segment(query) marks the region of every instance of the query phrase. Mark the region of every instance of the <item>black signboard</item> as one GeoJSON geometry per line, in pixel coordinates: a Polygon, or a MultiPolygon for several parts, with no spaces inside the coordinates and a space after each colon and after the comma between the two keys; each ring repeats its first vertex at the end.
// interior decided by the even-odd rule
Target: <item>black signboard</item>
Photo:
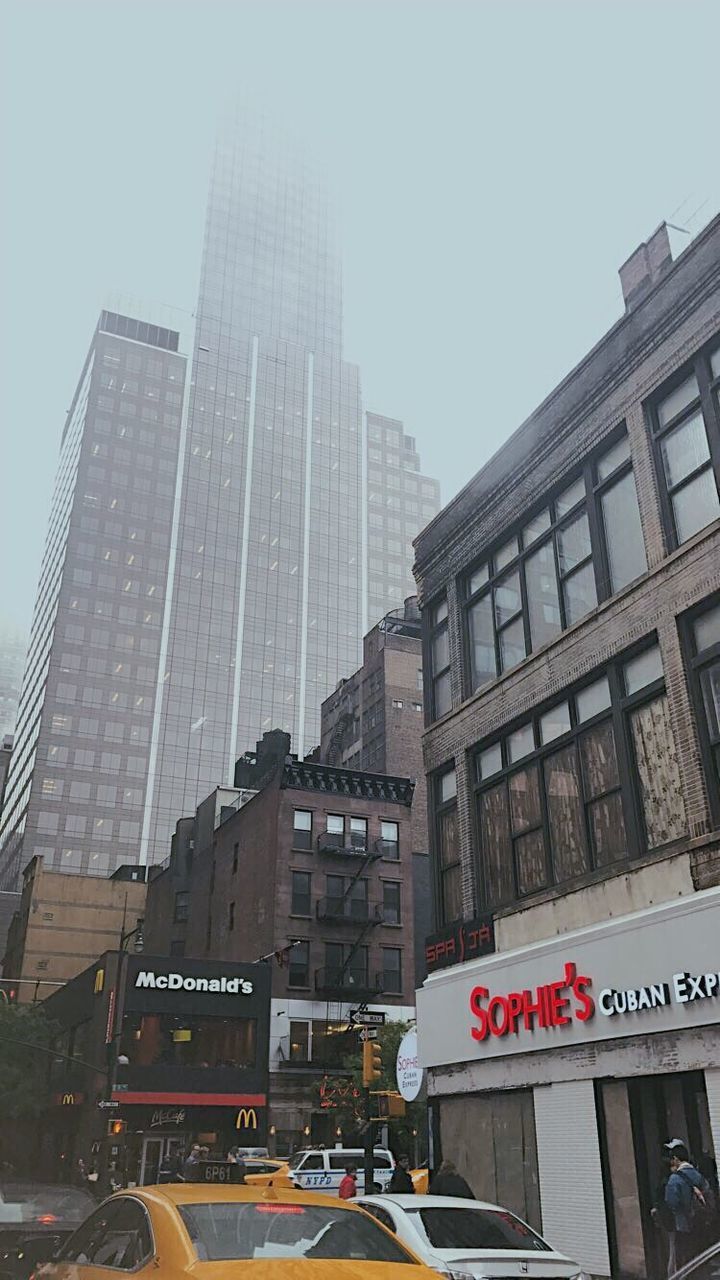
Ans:
{"type": "Polygon", "coordinates": [[[198,1172],[193,1181],[218,1184],[240,1184],[242,1180],[242,1167],[236,1163],[219,1161],[200,1161],[197,1167],[198,1172]]]}
{"type": "Polygon", "coordinates": [[[482,956],[493,953],[495,946],[493,916],[488,914],[469,921],[458,921],[429,936],[426,940],[425,947],[426,966],[429,973],[482,956]]]}

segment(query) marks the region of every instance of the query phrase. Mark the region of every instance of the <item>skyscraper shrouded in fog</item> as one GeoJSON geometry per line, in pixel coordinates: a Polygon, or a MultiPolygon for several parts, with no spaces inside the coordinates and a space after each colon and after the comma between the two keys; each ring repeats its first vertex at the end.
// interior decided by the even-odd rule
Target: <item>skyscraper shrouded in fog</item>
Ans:
{"type": "MultiPolygon", "coordinates": [[[[191,366],[180,411],[185,372],[176,330],[158,330],[115,311],[103,312],[66,426],[0,836],[0,884],[12,885],[35,852],[54,866],[105,873],[121,862],[163,860],[174,824],[220,783],[232,783],[235,759],[271,727],[289,731],[301,756],[319,741],[319,705],[341,676],[357,668],[368,610],[384,612],[395,598],[368,600],[369,444],[357,368],[342,359],[341,261],[326,187],[316,168],[268,124],[234,117],[220,131],[213,158],[191,366]],[[147,521],[142,552],[137,548],[141,507],[147,521]],[[161,414],[153,429],[144,414],[156,408],[161,414]],[[152,341],[167,333],[170,349],[152,341]],[[86,511],[88,493],[98,506],[86,511]]],[[[410,573],[411,549],[405,538],[401,583],[410,573]]]]}

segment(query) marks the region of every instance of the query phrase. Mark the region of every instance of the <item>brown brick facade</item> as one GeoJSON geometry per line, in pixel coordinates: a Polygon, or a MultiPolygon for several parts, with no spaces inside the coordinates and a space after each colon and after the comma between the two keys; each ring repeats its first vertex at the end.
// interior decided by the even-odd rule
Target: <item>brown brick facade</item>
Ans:
{"type": "MultiPolygon", "coordinates": [[[[428,727],[424,742],[425,765],[429,775],[454,762],[457,773],[463,912],[467,918],[483,905],[478,878],[478,844],[473,799],[470,754],[476,745],[565,690],[645,637],[657,633],[687,816],[687,840],[666,856],[684,856],[695,889],[718,884],[720,834],[715,830],[709,802],[707,769],[703,767],[697,717],[689,690],[687,654],[681,639],[682,615],[720,590],[720,522],[714,521],[674,550],[664,520],[647,405],[650,397],[720,332],[720,219],[715,220],[627,313],[417,540],[417,575],[425,629],[429,605],[443,593],[448,597],[453,710],[428,727]],[[627,429],[649,571],[474,695],[466,696],[463,575],[505,537],[509,537],[544,496],[624,423],[627,429]]],[[[619,864],[603,878],[618,878],[617,910],[630,901],[630,891],[619,888],[631,864],[619,864]]],[[[661,850],[651,893],[663,899],[663,863],[661,850]]],[[[573,908],[552,929],[578,924],[573,908]]]]}

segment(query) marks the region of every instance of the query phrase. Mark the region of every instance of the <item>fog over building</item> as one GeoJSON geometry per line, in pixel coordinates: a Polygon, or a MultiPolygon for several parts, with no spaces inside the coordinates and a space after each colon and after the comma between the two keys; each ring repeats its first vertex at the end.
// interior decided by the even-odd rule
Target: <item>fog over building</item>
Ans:
{"type": "Polygon", "coordinates": [[[410,540],[438,507],[437,485],[420,477],[415,446],[396,421],[363,414],[359,370],[342,359],[342,295],[340,253],[326,185],[316,166],[270,124],[238,115],[224,121],[213,156],[194,335],[149,323],[144,310],[119,307],[102,312],[66,423],[0,832],[0,885],[14,889],[29,858],[42,855],[47,867],[106,874],[122,863],[162,861],[177,821],[218,785],[231,782],[239,750],[272,726],[290,733],[301,757],[319,741],[321,700],[359,664],[369,608],[378,617],[397,604],[412,585],[410,540]],[[370,573],[368,547],[380,552],[389,557],[386,574],[370,573]],[[382,481],[369,486],[377,449],[386,449],[382,481]],[[187,383],[183,350],[192,355],[187,383]]]}

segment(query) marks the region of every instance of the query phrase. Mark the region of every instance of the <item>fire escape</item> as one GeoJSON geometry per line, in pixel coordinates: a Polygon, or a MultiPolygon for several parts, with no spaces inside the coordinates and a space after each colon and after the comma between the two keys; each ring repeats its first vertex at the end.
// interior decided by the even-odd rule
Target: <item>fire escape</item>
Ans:
{"type": "Polygon", "coordinates": [[[334,926],[344,926],[342,934],[343,956],[342,963],[330,969],[320,969],[315,976],[315,986],[318,993],[343,1001],[353,1000],[362,1003],[379,995],[382,990],[382,974],[371,975],[362,949],[375,927],[382,922],[382,911],[380,905],[369,901],[367,896],[359,897],[354,892],[368,870],[383,854],[382,841],[376,841],[374,846],[370,846],[366,836],[362,841],[355,833],[346,831],[342,834],[326,832],[318,836],[318,852],[345,865],[344,876],[344,891],[338,896],[320,898],[315,906],[317,919],[334,926]]]}

